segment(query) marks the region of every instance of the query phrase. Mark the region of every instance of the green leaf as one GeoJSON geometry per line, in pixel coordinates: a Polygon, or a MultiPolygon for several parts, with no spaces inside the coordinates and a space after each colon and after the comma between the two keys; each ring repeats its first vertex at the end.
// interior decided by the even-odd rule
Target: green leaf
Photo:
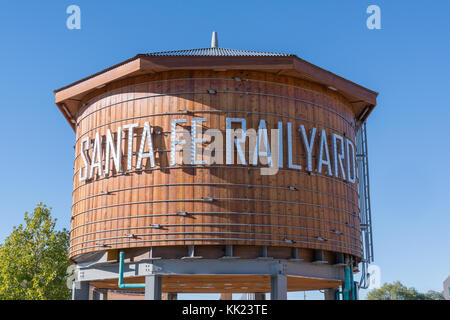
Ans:
{"type": "Polygon", "coordinates": [[[35,300],[50,299],[55,300],[70,299],[70,291],[66,285],[66,270],[71,263],[68,259],[69,233],[66,229],[59,231],[55,229],[56,221],[51,215],[51,208],[39,203],[32,213],[25,212],[24,223],[14,227],[12,232],[0,246],[0,300],[14,299],[29,300],[35,300]]]}

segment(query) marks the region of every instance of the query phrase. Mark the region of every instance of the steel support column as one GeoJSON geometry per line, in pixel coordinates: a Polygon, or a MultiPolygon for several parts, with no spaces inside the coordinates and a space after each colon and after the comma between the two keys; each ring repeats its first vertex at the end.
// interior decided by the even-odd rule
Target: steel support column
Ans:
{"type": "Polygon", "coordinates": [[[145,300],[161,300],[162,298],[162,277],[159,275],[149,275],[145,277],[145,300]]]}
{"type": "Polygon", "coordinates": [[[271,278],[271,300],[287,300],[287,279],[286,275],[282,274],[278,274],[276,275],[272,275],[271,278]]]}
{"type": "Polygon", "coordinates": [[[90,290],[90,286],[88,281],[75,281],[73,282],[72,291],[72,300],[89,300],[90,290]]]}
{"type": "Polygon", "coordinates": [[[336,297],[338,290],[337,288],[333,288],[331,289],[325,289],[324,294],[325,301],[326,300],[336,300],[336,297]]]}

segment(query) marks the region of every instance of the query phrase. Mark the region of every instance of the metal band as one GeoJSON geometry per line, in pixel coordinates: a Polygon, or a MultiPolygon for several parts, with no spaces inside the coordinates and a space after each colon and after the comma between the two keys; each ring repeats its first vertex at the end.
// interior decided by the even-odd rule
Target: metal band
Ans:
{"type": "MultiPolygon", "coordinates": [[[[109,96],[116,91],[120,91],[127,88],[136,87],[142,85],[148,84],[168,82],[175,81],[212,80],[237,81],[233,78],[202,77],[198,78],[182,78],[159,80],[152,80],[144,82],[127,85],[108,91],[90,99],[86,101],[83,105],[84,106],[88,105],[91,101],[95,99],[99,100],[109,96]]],[[[243,81],[247,82],[266,83],[283,87],[289,87],[303,90],[304,91],[313,93],[318,94],[334,101],[347,108],[349,107],[336,98],[318,91],[312,89],[308,89],[303,87],[284,83],[264,80],[260,80],[245,78],[241,78],[243,81]]],[[[81,107],[76,116],[78,117],[80,113],[85,109],[81,107]]]]}
{"type": "Polygon", "coordinates": [[[189,186],[220,186],[227,187],[225,186],[236,187],[261,188],[281,189],[285,190],[294,191],[303,191],[322,194],[330,196],[349,202],[351,205],[358,206],[358,204],[350,199],[331,193],[315,190],[304,188],[296,187],[297,190],[292,190],[288,187],[276,186],[264,185],[246,184],[224,183],[177,183],[175,184],[161,184],[141,186],[110,190],[108,190],[108,194],[102,193],[97,194],[86,197],[78,200],[72,204],[72,208],[77,204],[83,201],[94,198],[98,197],[107,196],[113,193],[134,190],[150,188],[168,187],[189,186]]]}
{"type": "MultiPolygon", "coordinates": [[[[315,231],[332,234],[336,236],[346,236],[352,238],[354,241],[362,243],[360,237],[356,237],[351,234],[346,233],[342,232],[342,234],[336,234],[329,230],[307,227],[297,226],[283,225],[255,224],[217,223],[200,223],[198,224],[160,224],[160,228],[185,227],[221,226],[232,227],[230,226],[249,227],[274,228],[289,228],[307,230],[315,231]]],[[[121,231],[143,229],[156,229],[151,226],[138,226],[136,227],[132,227],[113,229],[107,229],[99,231],[89,232],[70,238],[71,243],[76,239],[84,237],[95,234],[121,231]]],[[[330,241],[341,242],[346,242],[341,240],[330,239],[326,238],[330,241]]],[[[303,238],[308,238],[308,236],[297,236],[303,238]]],[[[70,234],[71,232],[75,230],[71,230],[70,234]]],[[[357,232],[360,234],[362,232],[357,232]]]]}
{"type": "MultiPolygon", "coordinates": [[[[211,169],[218,168],[237,169],[258,170],[262,167],[246,166],[213,165],[203,166],[188,165],[184,166],[172,166],[149,168],[139,170],[135,170],[127,171],[123,173],[118,173],[100,178],[90,183],[94,183],[102,180],[107,179],[114,177],[125,175],[132,173],[143,172],[150,172],[156,170],[179,169],[188,169],[186,168],[195,169],[211,169]]],[[[346,187],[353,191],[354,193],[358,194],[358,189],[345,181],[335,177],[322,174],[313,173],[312,175],[322,178],[333,180],[335,182],[342,183],[346,187]]],[[[286,169],[280,168],[279,171],[288,172],[295,172],[300,174],[311,175],[310,173],[293,169],[286,169]]],[[[82,187],[89,184],[84,183],[74,188],[73,193],[82,187]]],[[[73,177],[75,178],[75,173],[73,177]]]]}
{"type": "MultiPolygon", "coordinates": [[[[231,78],[218,78],[212,77],[210,78],[182,78],[176,79],[156,80],[150,81],[129,85],[124,86],[104,93],[89,100],[82,105],[86,107],[80,108],[76,115],[77,119],[81,113],[88,107],[92,100],[97,99],[97,101],[111,96],[114,92],[127,88],[136,87],[142,85],[153,83],[169,82],[174,81],[185,81],[208,80],[235,81],[235,79],[231,78]]],[[[284,87],[289,87],[299,89],[307,92],[311,92],[322,96],[335,101],[342,106],[346,108],[351,108],[346,105],[336,98],[318,91],[294,85],[286,84],[277,82],[244,78],[243,77],[242,81],[261,83],[269,84],[284,87]]],[[[79,119],[80,122],[85,118],[93,113],[100,111],[111,106],[110,104],[109,106],[105,106],[94,111],[79,119]]],[[[173,94],[171,93],[160,94],[162,95],[173,94]]],[[[334,113],[335,111],[331,109],[334,113]]]]}
{"type": "MultiPolygon", "coordinates": [[[[327,206],[325,206],[318,204],[309,203],[293,201],[281,200],[262,199],[242,198],[214,198],[215,201],[252,201],[269,202],[286,204],[290,204],[310,206],[327,209],[339,211],[355,216],[357,216],[352,212],[344,209],[327,206]]],[[[191,199],[177,199],[157,200],[139,201],[122,203],[120,204],[115,204],[93,208],[88,209],[77,213],[72,215],[73,217],[97,210],[107,209],[109,208],[125,206],[132,205],[136,205],[153,203],[174,202],[205,202],[205,200],[201,198],[193,198],[191,199]]]]}
{"type": "MultiPolygon", "coordinates": [[[[352,123],[343,116],[329,107],[306,100],[302,99],[296,98],[280,95],[247,91],[220,90],[215,90],[217,95],[219,93],[235,94],[256,95],[268,97],[285,99],[293,101],[300,102],[311,105],[315,107],[320,108],[333,114],[339,117],[347,123],[353,130],[355,133],[355,129],[352,123]]],[[[100,111],[101,110],[123,104],[124,103],[152,98],[159,97],[181,95],[193,94],[200,95],[209,95],[209,93],[202,91],[195,91],[185,92],[169,92],[162,94],[155,94],[143,97],[129,99],[114,103],[104,107],[101,107],[100,111]]],[[[98,110],[96,110],[79,120],[76,125],[79,126],[81,122],[92,114],[98,110]]]]}
{"type": "MultiPolygon", "coordinates": [[[[202,215],[253,215],[258,216],[256,215],[279,217],[294,218],[317,221],[326,222],[338,225],[341,225],[348,228],[353,229],[358,232],[360,232],[360,229],[358,229],[353,225],[334,220],[317,218],[308,216],[289,215],[285,214],[265,213],[236,212],[188,212],[189,216],[202,215]]],[[[98,220],[78,225],[71,229],[70,233],[71,232],[80,228],[83,227],[94,224],[122,220],[135,219],[168,216],[179,216],[179,213],[168,213],[166,214],[148,214],[136,216],[128,216],[120,217],[98,220]]]]}

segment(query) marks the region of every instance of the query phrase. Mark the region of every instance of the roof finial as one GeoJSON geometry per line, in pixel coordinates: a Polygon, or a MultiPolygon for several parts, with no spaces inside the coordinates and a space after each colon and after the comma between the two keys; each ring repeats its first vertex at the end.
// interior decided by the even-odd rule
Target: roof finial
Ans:
{"type": "Polygon", "coordinates": [[[215,31],[213,31],[212,36],[211,44],[211,48],[218,48],[218,39],[217,32],[215,31]]]}

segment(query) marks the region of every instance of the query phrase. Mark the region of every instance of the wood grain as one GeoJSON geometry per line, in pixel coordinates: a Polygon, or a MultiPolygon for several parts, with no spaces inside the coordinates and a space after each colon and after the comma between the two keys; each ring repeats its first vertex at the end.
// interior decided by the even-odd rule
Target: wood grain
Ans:
{"type": "MultiPolygon", "coordinates": [[[[295,131],[301,123],[309,130],[313,127],[326,130],[328,134],[337,133],[355,141],[354,116],[350,103],[338,93],[308,81],[264,72],[236,71],[217,72],[205,71],[173,71],[140,76],[111,83],[104,88],[88,95],[81,103],[86,104],[77,114],[73,203],[70,258],[98,250],[173,245],[255,245],[317,249],[344,253],[361,257],[357,185],[318,173],[311,174],[287,168],[287,147],[286,122],[292,122],[294,162],[307,166],[301,136],[295,131]],[[186,118],[188,124],[181,126],[190,131],[190,122],[193,117],[204,117],[208,120],[202,123],[203,132],[209,128],[225,129],[225,118],[240,117],[247,119],[247,128],[257,128],[261,119],[266,120],[268,129],[276,128],[278,120],[283,122],[284,166],[275,176],[260,176],[259,166],[226,165],[169,167],[170,121],[176,118],[186,118]],[[156,167],[151,169],[144,159],[144,170],[106,176],[90,182],[79,182],[78,171],[82,165],[80,143],[83,137],[95,138],[95,133],[105,136],[108,129],[117,133],[117,127],[138,122],[142,128],[145,121],[162,130],[162,135],[153,135],[153,143],[156,154],[156,167]],[[211,203],[202,201],[203,196],[218,199],[211,203]],[[180,211],[189,212],[187,216],[175,215],[180,211]],[[161,224],[161,229],[150,228],[152,224],[161,224]],[[216,94],[207,94],[208,89],[218,90],[216,94]],[[189,110],[190,114],[179,114],[179,110],[189,110]],[[295,243],[284,242],[285,238],[295,240],[295,243]],[[331,230],[338,230],[344,234],[335,234],[331,230]],[[125,234],[136,234],[133,239],[125,234]],[[236,82],[235,76],[244,80],[236,82]],[[290,191],[289,185],[298,189],[290,191]],[[317,236],[328,240],[323,242],[317,236]]],[[[132,150],[138,151],[140,141],[138,136],[132,150]]],[[[122,153],[127,154],[125,139],[122,153]]],[[[333,151],[328,140],[331,157],[333,151]]],[[[122,164],[126,169],[126,156],[122,164]]]]}

